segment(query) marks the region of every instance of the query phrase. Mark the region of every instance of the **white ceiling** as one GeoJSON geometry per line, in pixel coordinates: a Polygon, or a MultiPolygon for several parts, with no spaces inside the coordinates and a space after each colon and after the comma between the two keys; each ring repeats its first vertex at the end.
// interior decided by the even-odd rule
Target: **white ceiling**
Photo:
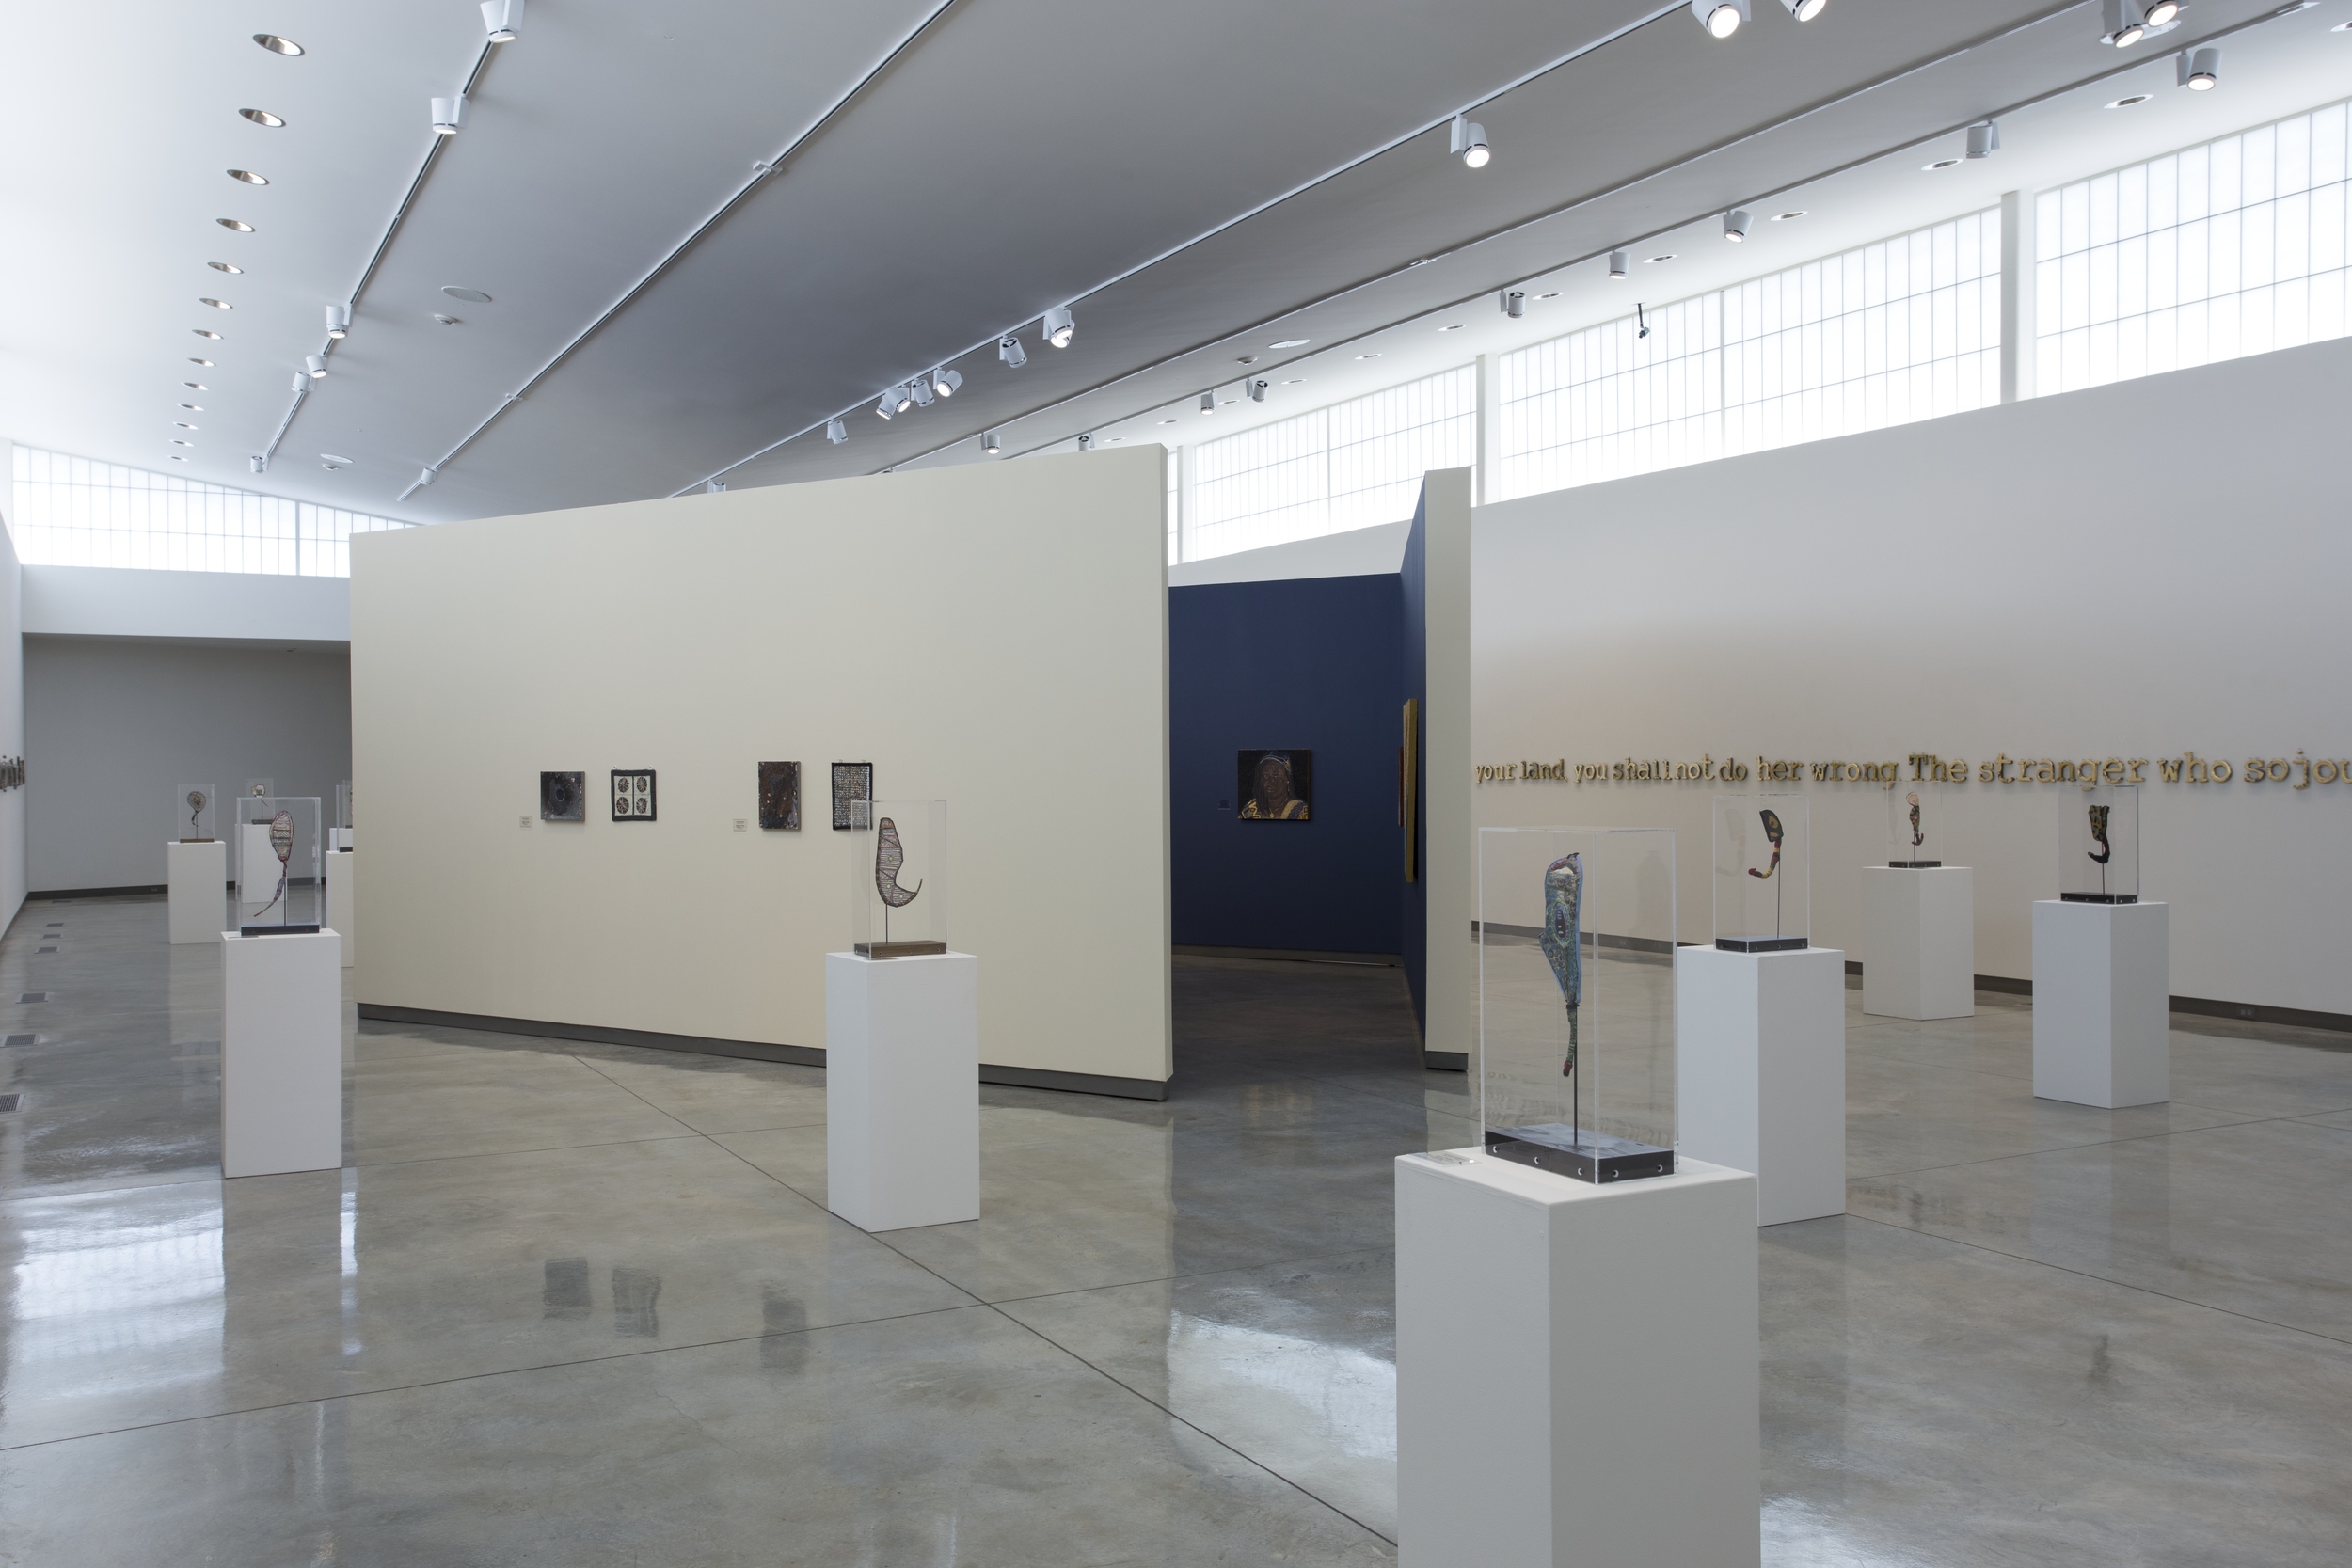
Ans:
{"type": "Polygon", "coordinates": [[[457,90],[485,44],[472,0],[358,8],[316,0],[20,9],[5,109],[21,153],[1,177],[14,244],[0,249],[0,432],[31,444],[422,521],[668,495],[723,470],[737,487],[972,456],[977,431],[999,427],[1009,452],[1044,449],[1089,429],[1139,440],[1204,388],[1301,359],[1316,404],[1625,309],[1590,263],[1565,273],[1561,297],[1518,324],[1458,303],[1649,235],[1684,259],[1635,280],[1647,298],[1673,298],[2352,90],[2351,0],[2235,32],[2222,90],[2100,110],[2140,77],[2169,84],[2169,49],[2271,14],[2276,0],[2203,0],[2137,63],[2096,43],[2096,6],[2032,0],[1841,0],[1802,27],[1771,0],[1734,40],[1713,42],[1683,13],[1654,21],[1479,109],[1497,155],[1475,173],[1445,156],[1444,117],[1649,14],[1642,0],[1313,0],[1099,8],[1058,0],[957,0],[836,116],[826,116],[931,12],[938,0],[874,0],[856,8],[531,0],[521,39],[491,50],[460,134],[446,144],[265,481],[246,472],[286,412],[294,370],[321,346],[324,305],[349,296],[430,148],[427,99],[457,90]],[[1017,325],[1030,364],[1010,372],[986,348],[955,361],[969,380],[955,401],[885,423],[860,409],[841,448],[799,431],[1017,325]],[[2001,155],[1930,176],[1910,143],[2003,113],[2001,155]],[[1713,214],[1798,187],[1811,216],[1724,246],[1713,214]],[[799,149],[596,332],[580,338],[755,179],[754,164],[799,149]],[[1038,341],[1037,314],[1073,298],[1080,330],[1064,352],[1038,341]],[[481,429],[430,488],[396,500],[414,477],[481,429]],[[2132,80],[2018,104],[2121,64],[2132,80]],[[294,37],[309,53],[287,59],[254,45],[256,31],[294,37]],[[284,117],[275,131],[236,117],[247,105],[284,117]],[[229,179],[231,166],[269,175],[260,190],[229,179]],[[490,304],[454,302],[445,285],[487,292],[490,304]],[[1436,311],[1470,328],[1439,338],[1436,311]]]}

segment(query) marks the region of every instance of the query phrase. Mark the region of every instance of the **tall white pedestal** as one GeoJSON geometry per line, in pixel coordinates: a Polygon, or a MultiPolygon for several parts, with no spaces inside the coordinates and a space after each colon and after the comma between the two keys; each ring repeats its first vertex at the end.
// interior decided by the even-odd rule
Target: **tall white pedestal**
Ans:
{"type": "Polygon", "coordinates": [[[826,954],[828,1208],[868,1232],[974,1220],[978,1217],[978,1095],[977,958],[961,953],[875,960],[841,952],[826,954]]]}
{"type": "Polygon", "coordinates": [[[1973,871],[1967,867],[1912,869],[1872,865],[1864,869],[1863,1010],[1866,1014],[1918,1020],[1967,1017],[1974,1014],[1973,871]]]}
{"type": "Polygon", "coordinates": [[[323,858],[326,895],[326,924],[341,935],[341,966],[348,969],[354,965],[356,946],[354,850],[330,850],[323,858]]]}
{"type": "Polygon", "coordinates": [[[2162,1102],[2169,1100],[2169,913],[2164,902],[2109,905],[2048,900],[2033,905],[2033,1088],[2034,1096],[2108,1109],[2162,1102]]]}
{"type": "Polygon", "coordinates": [[[1396,1378],[1399,1568],[1755,1568],[1760,1558],[1759,1305],[1755,1178],[1684,1158],[1674,1176],[1595,1185],[1494,1159],[1471,1148],[1457,1165],[1417,1154],[1396,1160],[1396,1378]]]}
{"type": "Polygon", "coordinates": [[[341,938],[331,927],[315,933],[246,938],[230,931],[218,933],[225,963],[221,1056],[221,1140],[223,1175],[230,1178],[333,1168],[342,1164],[341,938]]]}
{"type": "Polygon", "coordinates": [[[1759,955],[1688,946],[1677,952],[1677,1125],[1680,1150],[1694,1158],[1756,1174],[1757,1224],[1772,1225],[1845,1212],[1845,953],[1819,948],[1759,955]]]}
{"type": "Polygon", "coordinates": [[[196,843],[167,841],[167,883],[169,940],[172,944],[189,944],[219,941],[222,922],[227,916],[227,845],[221,840],[196,843]]]}

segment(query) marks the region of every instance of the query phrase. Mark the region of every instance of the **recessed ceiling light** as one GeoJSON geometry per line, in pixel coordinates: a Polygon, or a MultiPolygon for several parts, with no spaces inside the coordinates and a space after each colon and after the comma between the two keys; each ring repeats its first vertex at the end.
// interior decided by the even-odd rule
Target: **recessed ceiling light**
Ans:
{"type": "Polygon", "coordinates": [[[1538,293],[1535,297],[1540,301],[1554,299],[1561,296],[1558,291],[1538,293]]]}
{"type": "Polygon", "coordinates": [[[190,460],[186,456],[179,453],[167,454],[171,461],[188,462],[190,460]]]}
{"type": "Polygon", "coordinates": [[[1359,355],[1355,357],[1359,361],[1375,359],[1381,356],[1378,352],[1359,355]]]}
{"type": "Polygon", "coordinates": [[[436,323],[447,326],[459,325],[462,319],[452,316],[438,313],[435,313],[432,318],[436,323]]]}
{"type": "Polygon", "coordinates": [[[287,123],[282,118],[266,110],[247,107],[237,111],[240,116],[259,125],[273,128],[282,127],[287,123]]]}
{"type": "Polygon", "coordinates": [[[248,184],[259,186],[266,185],[271,182],[266,177],[251,170],[236,168],[230,168],[226,171],[230,177],[248,184]]]}
{"type": "Polygon", "coordinates": [[[1305,378],[1300,377],[1298,378],[1288,378],[1281,384],[1286,385],[1295,385],[1303,384],[1305,378]]]}
{"type": "Polygon", "coordinates": [[[203,411],[202,406],[187,403],[183,403],[178,405],[183,409],[190,411],[203,411]]]}
{"type": "Polygon", "coordinates": [[[251,233],[255,231],[253,226],[233,218],[223,217],[215,220],[216,224],[231,230],[243,233],[251,233]]]}
{"type": "Polygon", "coordinates": [[[1436,329],[1441,332],[1449,332],[1461,329],[1463,324],[1453,324],[1447,325],[1443,325],[1436,329]]]}
{"type": "MultiPolygon", "coordinates": [[[[2153,94],[2138,93],[2125,96],[2104,105],[2106,109],[2116,109],[2133,106],[2151,101],[2153,94]]],[[[1948,166],[1948,165],[1931,165],[1931,167],[1948,166]]]]}
{"type": "Polygon", "coordinates": [[[210,389],[205,384],[189,381],[183,381],[183,386],[199,391],[210,389]]]}
{"type": "Polygon", "coordinates": [[[183,447],[192,447],[195,443],[182,438],[171,438],[171,444],[183,447]]]}
{"type": "Polygon", "coordinates": [[[1772,221],[1789,221],[1807,215],[1807,210],[1794,210],[1775,214],[1772,221]]]}
{"type": "Polygon", "coordinates": [[[1158,421],[1159,425],[1172,425],[1178,422],[1176,420],[1170,419],[1158,421]]]}
{"type": "Polygon", "coordinates": [[[1645,264],[1658,263],[1671,261],[1677,259],[1677,253],[1664,253],[1645,258],[1645,264]]]}
{"type": "Polygon", "coordinates": [[[297,56],[305,54],[304,48],[294,41],[278,35],[263,33],[252,34],[253,41],[264,48],[283,55],[297,56]]]}
{"type": "Polygon", "coordinates": [[[210,296],[199,296],[199,302],[209,307],[223,309],[230,309],[234,308],[230,304],[210,296]]]}
{"type": "Polygon", "coordinates": [[[1428,264],[1438,259],[1434,257],[1425,257],[1413,260],[1408,262],[1408,267],[1416,267],[1428,264]]]}
{"type": "Polygon", "coordinates": [[[241,274],[245,270],[233,264],[221,261],[211,261],[206,264],[213,269],[229,274],[241,274]]]}
{"type": "Polygon", "coordinates": [[[1944,158],[1922,166],[1923,171],[1938,171],[1958,166],[1963,160],[1957,158],[1944,158]]]}
{"type": "Polygon", "coordinates": [[[1302,338],[1279,341],[1269,345],[1271,351],[1279,351],[1307,346],[1311,340],[1302,338]]]}
{"type": "MultiPolygon", "coordinates": [[[[206,339],[215,341],[224,341],[221,334],[211,330],[199,328],[193,329],[194,335],[206,339]]],[[[209,361],[197,361],[200,363],[209,363],[209,361]]]]}
{"type": "Polygon", "coordinates": [[[196,431],[199,427],[195,424],[183,421],[174,421],[174,427],[186,430],[196,431]]]}
{"type": "Polygon", "coordinates": [[[187,361],[192,364],[209,368],[214,368],[215,363],[207,358],[190,356],[187,361]]]}
{"type": "Polygon", "coordinates": [[[484,304],[492,302],[492,296],[477,289],[456,286],[444,286],[440,292],[451,297],[471,303],[484,304]]]}
{"type": "Polygon", "coordinates": [[[2352,20],[2335,25],[2330,31],[2341,32],[2352,32],[2352,20]]]}

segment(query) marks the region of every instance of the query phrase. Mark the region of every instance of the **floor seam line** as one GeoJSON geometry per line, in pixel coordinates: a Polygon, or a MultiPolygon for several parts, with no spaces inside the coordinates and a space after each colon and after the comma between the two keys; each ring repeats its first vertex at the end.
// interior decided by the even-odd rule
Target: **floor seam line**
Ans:
{"type": "Polygon", "coordinates": [[[2296,1117],[2264,1117],[2191,1128],[2173,1129],[2078,1144],[2067,1144],[1935,1166],[1915,1167],[1847,1178],[1848,1182],[1883,1180],[1891,1177],[1968,1168],[1974,1165],[2068,1152],[2085,1148],[2109,1148],[2123,1143],[2193,1134],[2270,1123],[2296,1121],[2296,1117]]]}

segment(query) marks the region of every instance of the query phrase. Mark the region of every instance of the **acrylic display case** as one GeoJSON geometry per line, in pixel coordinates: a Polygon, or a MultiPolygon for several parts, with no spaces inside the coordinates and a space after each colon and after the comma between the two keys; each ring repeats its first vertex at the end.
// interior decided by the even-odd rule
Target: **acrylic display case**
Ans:
{"type": "Polygon", "coordinates": [[[1735,952],[1771,952],[1805,949],[1809,944],[1810,884],[1809,799],[1802,793],[1716,796],[1712,803],[1712,924],[1715,947],[1735,952]]]}
{"type": "Polygon", "coordinates": [[[946,801],[932,800],[885,801],[862,800],[851,802],[850,852],[852,952],[865,958],[880,958],[945,954],[947,948],[946,801]]]}
{"type": "Polygon", "coordinates": [[[1944,824],[1936,800],[1923,798],[1917,789],[1884,790],[1887,824],[1887,866],[1897,869],[1936,869],[1945,865],[1939,855],[1944,824]]]}
{"type": "Polygon", "coordinates": [[[353,844],[352,828],[353,789],[351,780],[343,780],[337,785],[333,818],[329,827],[327,847],[330,851],[350,849],[353,844]]]}
{"type": "Polygon", "coordinates": [[[173,786],[171,839],[183,843],[207,843],[215,841],[216,791],[210,784],[183,784],[173,786]]]}
{"type": "Polygon", "coordinates": [[[231,835],[237,853],[236,919],[240,935],[250,936],[316,932],[324,922],[321,804],[317,798],[240,796],[233,805],[231,835]]]}
{"type": "Polygon", "coordinates": [[[1677,1135],[1675,835],[1671,830],[1486,828],[1478,831],[1480,1092],[1484,1147],[1496,1157],[1594,1183],[1674,1174],[1677,1135]]]}
{"type": "Polygon", "coordinates": [[[2129,905],[2139,901],[2138,788],[2129,784],[2101,786],[2067,794],[2060,807],[2060,896],[2061,901],[2129,905]]]}

